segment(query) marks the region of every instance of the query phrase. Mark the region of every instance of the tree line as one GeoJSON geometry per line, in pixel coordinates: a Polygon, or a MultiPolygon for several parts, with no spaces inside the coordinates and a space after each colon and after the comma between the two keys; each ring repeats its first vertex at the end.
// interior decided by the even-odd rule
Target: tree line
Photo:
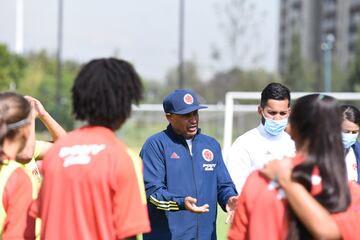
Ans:
{"type": "MultiPolygon", "coordinates": [[[[43,50],[38,52],[32,52],[21,56],[9,51],[6,45],[0,43],[0,91],[15,90],[23,94],[34,96],[40,100],[51,114],[67,129],[72,129],[75,125],[71,112],[71,89],[72,83],[82,63],[71,60],[64,60],[62,67],[62,86],[60,103],[55,101],[56,79],[56,56],[43,50]]],[[[323,89],[319,63],[311,63],[301,58],[300,49],[300,41],[294,36],[291,52],[289,56],[289,63],[283,76],[260,69],[254,70],[245,70],[235,66],[229,69],[215,72],[209,79],[202,79],[195,61],[185,61],[185,87],[193,89],[198,92],[204,103],[213,104],[224,102],[225,93],[229,91],[261,91],[266,84],[273,81],[285,83],[292,91],[322,91],[323,89]]],[[[356,55],[346,71],[340,71],[336,66],[336,58],[333,63],[333,91],[360,91],[360,36],[356,48],[356,55]]],[[[178,86],[178,68],[175,66],[167,71],[165,82],[143,79],[145,91],[144,103],[161,103],[164,96],[178,86]]]]}

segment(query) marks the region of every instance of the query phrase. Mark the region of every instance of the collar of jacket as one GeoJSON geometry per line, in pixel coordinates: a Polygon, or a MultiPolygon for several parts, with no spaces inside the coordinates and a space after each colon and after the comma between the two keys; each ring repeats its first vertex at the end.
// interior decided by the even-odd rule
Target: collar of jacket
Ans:
{"type": "MultiPolygon", "coordinates": [[[[172,124],[168,124],[166,131],[170,136],[171,138],[176,139],[184,143],[186,143],[186,139],[181,135],[177,134],[173,129],[171,125],[172,124]]],[[[201,129],[199,127],[198,130],[196,134],[193,138],[194,141],[196,137],[201,133],[201,129]]]]}

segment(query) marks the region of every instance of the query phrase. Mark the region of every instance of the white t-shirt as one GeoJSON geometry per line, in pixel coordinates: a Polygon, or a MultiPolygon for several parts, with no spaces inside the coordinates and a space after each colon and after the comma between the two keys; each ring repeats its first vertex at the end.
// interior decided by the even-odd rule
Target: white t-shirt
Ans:
{"type": "Polygon", "coordinates": [[[358,177],[357,168],[357,163],[355,154],[351,146],[347,154],[346,155],[345,159],[347,172],[348,179],[349,181],[353,181],[357,182],[358,177]]]}
{"type": "Polygon", "coordinates": [[[186,139],[186,142],[189,148],[190,154],[192,157],[192,139],[186,139]]]}
{"type": "Polygon", "coordinates": [[[249,174],[256,169],[262,168],[264,164],[273,159],[281,159],[286,156],[292,158],[295,154],[295,144],[288,134],[284,132],[277,136],[273,136],[267,133],[263,125],[260,123],[258,127],[250,130],[237,138],[231,147],[226,162],[227,168],[239,194],[240,194],[243,186],[249,174]]]}

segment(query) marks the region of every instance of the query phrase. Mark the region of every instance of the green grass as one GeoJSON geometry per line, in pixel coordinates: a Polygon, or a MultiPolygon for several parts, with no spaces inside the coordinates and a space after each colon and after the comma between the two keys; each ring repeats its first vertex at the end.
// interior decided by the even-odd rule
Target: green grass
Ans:
{"type": "MultiPolygon", "coordinates": [[[[227,215],[225,212],[224,213],[219,205],[218,207],[217,224],[217,239],[219,240],[223,240],[227,239],[227,233],[230,226],[226,224],[225,223],[225,222],[227,215]]],[[[138,240],[142,240],[142,236],[137,236],[137,238],[138,240]]]]}
{"type": "Polygon", "coordinates": [[[217,239],[220,240],[225,240],[227,236],[228,228],[229,230],[230,225],[226,224],[225,223],[225,222],[227,215],[225,212],[224,213],[219,205],[218,207],[217,224],[217,239]]]}

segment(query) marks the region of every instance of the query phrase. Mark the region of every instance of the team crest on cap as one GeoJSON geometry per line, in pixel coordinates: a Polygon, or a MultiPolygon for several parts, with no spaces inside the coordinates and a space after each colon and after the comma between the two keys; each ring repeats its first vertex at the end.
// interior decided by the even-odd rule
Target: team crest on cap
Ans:
{"type": "Polygon", "coordinates": [[[205,160],[209,162],[213,160],[214,156],[214,155],[212,151],[208,149],[205,149],[202,151],[202,155],[205,160]]]}
{"type": "Polygon", "coordinates": [[[194,100],[192,95],[190,94],[185,94],[183,99],[185,103],[189,105],[193,104],[194,100]]]}

